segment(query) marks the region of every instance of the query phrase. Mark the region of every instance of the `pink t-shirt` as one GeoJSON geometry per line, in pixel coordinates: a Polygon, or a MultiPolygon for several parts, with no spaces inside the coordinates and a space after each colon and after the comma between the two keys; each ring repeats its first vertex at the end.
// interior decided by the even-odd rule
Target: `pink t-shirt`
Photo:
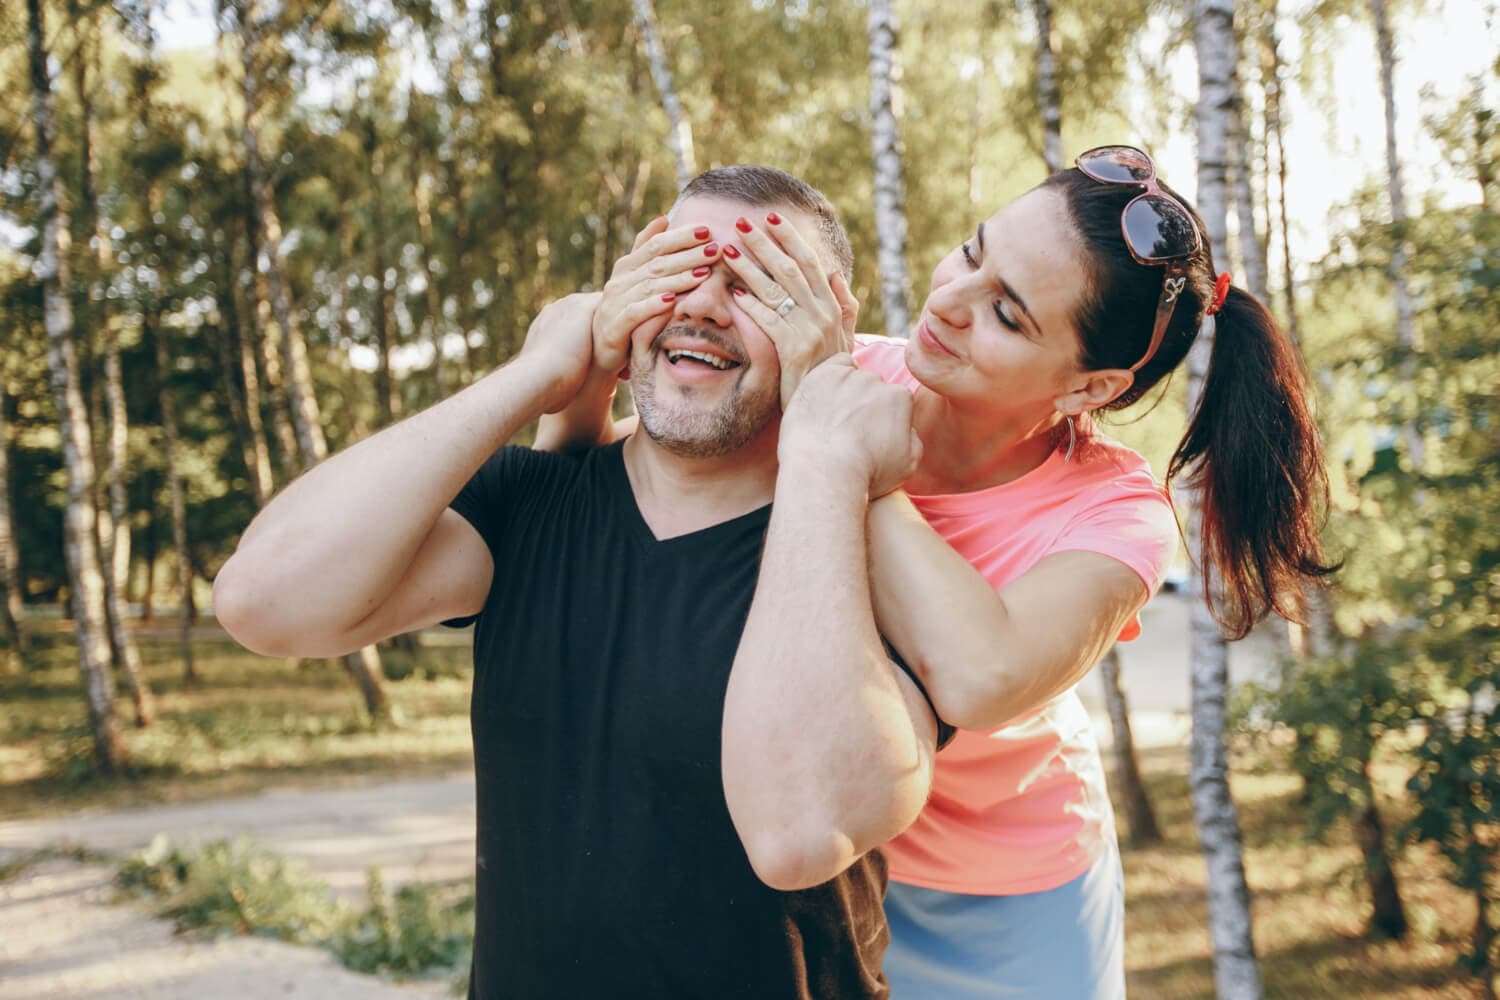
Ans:
{"type": "MultiPolygon", "coordinates": [[[[1043,891],[1063,885],[1090,869],[1115,834],[1102,763],[1086,711],[1072,689],[1039,708],[988,733],[963,731],[938,755],[930,800],[912,827],[884,848],[893,881],[975,895],[1010,895],[1043,891]]],[[[1148,593],[1155,591],[1176,550],[1179,528],[1169,500],[1140,454],[1106,438],[1090,426],[1081,426],[1080,443],[1070,461],[1059,448],[1039,467],[1017,480],[966,494],[910,497],[927,521],[997,589],[1020,577],[1046,556],[1063,551],[1087,551],[1109,556],[1136,571],[1148,593]]],[[[854,355],[858,367],[915,390],[917,383],[906,367],[904,341],[860,335],[854,355]]],[[[1120,633],[1122,642],[1140,635],[1138,617],[1120,633]]]]}

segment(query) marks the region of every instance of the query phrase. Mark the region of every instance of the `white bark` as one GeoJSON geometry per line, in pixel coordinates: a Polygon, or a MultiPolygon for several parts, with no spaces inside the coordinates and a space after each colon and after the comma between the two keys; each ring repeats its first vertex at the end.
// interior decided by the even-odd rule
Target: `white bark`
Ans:
{"type": "Polygon", "coordinates": [[[1037,75],[1039,110],[1043,128],[1043,155],[1049,174],[1064,169],[1061,129],[1060,95],[1057,79],[1056,61],[1052,44],[1051,11],[1050,0],[1033,0],[1034,15],[1037,23],[1037,75]]]}
{"type": "Polygon", "coordinates": [[[1254,159],[1253,137],[1249,129],[1242,84],[1237,73],[1233,83],[1235,95],[1231,115],[1231,173],[1234,183],[1234,200],[1237,223],[1243,286],[1264,303],[1267,299],[1267,249],[1257,224],[1252,176],[1254,159]]]}
{"type": "MultiPolygon", "coordinates": [[[[321,427],[321,417],[308,363],[306,346],[283,275],[284,267],[280,251],[282,236],[279,217],[267,179],[257,134],[260,110],[258,78],[254,62],[260,47],[260,29],[254,0],[241,0],[237,6],[242,57],[242,94],[244,101],[244,143],[247,171],[255,207],[252,223],[259,227],[258,268],[269,291],[272,312],[281,331],[281,360],[284,365],[293,426],[304,470],[327,458],[327,443],[321,427]]],[[[343,664],[362,694],[371,716],[384,722],[391,719],[390,706],[383,687],[383,672],[378,650],[372,645],[343,657],[343,664]]]]}
{"type": "Polygon", "coordinates": [[[70,300],[69,233],[62,195],[62,182],[52,157],[53,114],[41,0],[27,0],[29,65],[32,94],[32,122],[37,150],[36,164],[40,202],[41,251],[32,272],[42,286],[49,378],[60,426],[67,491],[64,525],[65,553],[74,610],[81,678],[93,736],[97,766],[105,773],[114,773],[126,765],[126,753],[114,715],[114,689],[105,619],[103,581],[96,550],[93,457],[86,412],[79,387],[70,300]]]}
{"type": "MultiPolygon", "coordinates": [[[[1413,301],[1406,275],[1410,257],[1410,247],[1406,228],[1408,221],[1401,164],[1396,143],[1396,108],[1394,92],[1395,53],[1385,0],[1370,0],[1370,8],[1375,30],[1385,122],[1385,147],[1388,189],[1395,240],[1390,262],[1390,277],[1393,285],[1396,309],[1396,346],[1406,352],[1420,352],[1423,346],[1420,332],[1417,327],[1413,301]]],[[[1402,428],[1411,469],[1419,472],[1424,466],[1424,445],[1420,429],[1414,419],[1409,419],[1402,428]]],[[[1409,358],[1403,368],[1406,379],[1410,380],[1413,367],[1409,358]]]]}
{"type": "Polygon", "coordinates": [[[652,0],[633,0],[636,25],[645,47],[651,73],[669,120],[668,144],[673,154],[677,175],[677,183],[680,191],[696,174],[694,142],[691,125],[682,108],[660,36],[652,0]]]}
{"type": "Polygon", "coordinates": [[[9,461],[10,435],[6,412],[7,394],[2,375],[0,375],[0,621],[6,640],[15,652],[25,652],[26,638],[20,624],[23,615],[17,550],[11,508],[9,461]]]}
{"type": "Polygon", "coordinates": [[[160,328],[159,317],[151,316],[148,323],[153,341],[158,378],[158,397],[161,414],[163,441],[170,495],[173,541],[176,557],[179,609],[179,639],[184,670],[184,679],[190,682],[197,680],[191,636],[191,627],[194,605],[192,594],[192,563],[189,555],[185,508],[186,498],[178,463],[179,442],[174,402],[168,376],[170,363],[165,341],[165,331],[160,328]]]}
{"type": "Polygon", "coordinates": [[[1283,130],[1282,97],[1282,64],[1276,25],[1277,12],[1274,3],[1270,15],[1271,28],[1266,43],[1267,64],[1265,82],[1266,100],[1267,156],[1274,141],[1276,160],[1279,224],[1281,232],[1284,307],[1286,330],[1292,342],[1300,347],[1300,333],[1290,241],[1289,216],[1286,197],[1288,170],[1283,130]]]}
{"type": "MultiPolygon", "coordinates": [[[[1227,724],[1227,648],[1222,631],[1206,606],[1203,576],[1194,572],[1191,589],[1194,599],[1190,628],[1192,710],[1193,724],[1190,755],[1190,781],[1195,817],[1207,869],[1207,888],[1217,996],[1222,1000],[1259,1000],[1263,993],[1253,942],[1248,886],[1245,879],[1237,811],[1229,789],[1225,736],[1227,724]]],[[[1225,247],[1227,224],[1227,171],[1236,61],[1233,0],[1197,0],[1195,34],[1199,68],[1197,135],[1199,167],[1198,206],[1210,241],[1217,250],[1225,247]]],[[[1191,413],[1199,403],[1212,351],[1212,337],[1200,336],[1189,354],[1188,406],[1191,413]]],[[[1195,555],[1201,551],[1202,527],[1201,490],[1190,490],[1188,544],[1195,555]]]]}
{"type": "Polygon", "coordinates": [[[885,332],[888,336],[906,337],[910,326],[906,248],[907,225],[904,210],[903,164],[896,105],[898,72],[896,57],[898,33],[891,0],[871,0],[868,15],[874,178],[874,203],[885,332]]]}

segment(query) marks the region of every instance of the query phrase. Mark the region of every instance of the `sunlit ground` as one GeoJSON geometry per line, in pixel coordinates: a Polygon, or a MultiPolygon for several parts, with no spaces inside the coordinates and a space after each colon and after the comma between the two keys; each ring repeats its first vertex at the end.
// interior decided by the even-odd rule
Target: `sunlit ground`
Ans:
{"type": "MultiPolygon", "coordinates": [[[[253,656],[224,641],[198,644],[200,683],[186,686],[170,642],[152,639],[143,646],[160,718],[150,731],[135,730],[123,693],[120,703],[126,741],[141,773],[135,779],[102,781],[88,772],[88,740],[73,651],[60,636],[37,654],[24,674],[0,677],[0,816],[18,816],[239,794],[274,784],[331,784],[354,777],[438,774],[469,765],[467,648],[458,636],[435,636],[445,644],[411,654],[387,653],[387,669],[402,678],[387,685],[400,722],[389,728],[371,727],[362,715],[358,698],[339,666],[323,661],[296,663],[253,656]]],[[[1269,998],[1472,998],[1482,994],[1458,969],[1458,958],[1474,922],[1473,902],[1442,879],[1443,861],[1426,847],[1408,849],[1397,868],[1413,929],[1408,942],[1367,944],[1360,937],[1368,906],[1359,855],[1346,827],[1335,827],[1323,845],[1309,840],[1297,780],[1273,759],[1249,752],[1238,757],[1234,786],[1246,842],[1246,864],[1255,899],[1256,940],[1269,998]]],[[[1130,995],[1148,1000],[1209,1000],[1213,995],[1202,863],[1196,850],[1183,751],[1148,752],[1143,761],[1167,843],[1155,847],[1126,849],[1130,995]]],[[[1391,830],[1403,820],[1402,774],[1389,767],[1380,773],[1391,830]]]]}

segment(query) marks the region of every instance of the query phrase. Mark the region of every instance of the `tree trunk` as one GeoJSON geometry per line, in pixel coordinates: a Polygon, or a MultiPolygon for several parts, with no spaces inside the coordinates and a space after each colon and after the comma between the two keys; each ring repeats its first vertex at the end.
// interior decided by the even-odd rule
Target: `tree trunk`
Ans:
{"type": "Polygon", "coordinates": [[[1060,131],[1061,125],[1060,98],[1055,57],[1052,43],[1051,0],[1032,0],[1037,27],[1037,66],[1038,104],[1043,130],[1043,156],[1049,174],[1064,169],[1063,150],[1060,131]]]}
{"type": "Polygon", "coordinates": [[[126,751],[114,716],[112,675],[104,609],[103,582],[96,550],[93,458],[72,336],[73,319],[70,299],[69,233],[61,180],[52,157],[53,113],[41,0],[27,0],[29,72],[32,92],[32,117],[37,149],[36,166],[40,204],[41,251],[33,272],[43,289],[49,379],[60,424],[68,493],[64,523],[65,553],[75,617],[81,679],[92,732],[97,769],[106,774],[115,774],[127,766],[126,751]]]}
{"type": "Polygon", "coordinates": [[[1363,770],[1363,781],[1366,805],[1355,818],[1355,836],[1363,857],[1366,880],[1371,892],[1372,912],[1366,935],[1375,939],[1404,940],[1408,930],[1408,924],[1396,874],[1392,866],[1383,820],[1378,808],[1369,764],[1366,760],[1363,770]]]}
{"type": "Polygon", "coordinates": [[[174,401],[169,379],[169,354],[158,318],[153,308],[145,318],[146,333],[152,338],[158,376],[158,397],[162,423],[163,446],[171,500],[172,533],[179,594],[179,638],[183,663],[183,678],[190,684],[198,681],[191,638],[191,626],[195,611],[193,596],[193,577],[186,525],[185,496],[178,465],[178,433],[174,401]]]}
{"type": "Polygon", "coordinates": [[[681,106],[659,32],[652,0],[633,0],[636,26],[645,47],[652,77],[671,125],[667,142],[673,154],[676,169],[678,190],[682,189],[696,174],[694,143],[691,125],[681,106]]]}
{"type": "Polygon", "coordinates": [[[1100,663],[1101,677],[1114,740],[1115,782],[1125,810],[1131,845],[1138,846],[1160,842],[1163,838],[1144,782],[1141,776],[1129,718],[1127,702],[1121,682],[1121,664],[1118,648],[1112,646],[1100,663]]]}
{"type": "Polygon", "coordinates": [[[1243,286],[1264,303],[1267,299],[1267,248],[1258,230],[1252,181],[1253,171],[1253,137],[1250,132],[1241,81],[1237,72],[1234,79],[1234,100],[1231,110],[1231,174],[1234,185],[1234,200],[1238,229],[1239,254],[1244,273],[1243,286]]]}
{"type": "MultiPolygon", "coordinates": [[[[291,417],[304,470],[325,459],[328,447],[320,423],[320,414],[307,360],[307,351],[283,275],[280,220],[271,194],[260,152],[257,133],[260,115],[258,84],[254,62],[260,40],[254,0],[245,0],[237,5],[242,51],[242,95],[244,102],[244,141],[247,171],[255,206],[254,219],[260,244],[259,267],[267,280],[272,310],[281,332],[282,355],[291,403],[291,417]]],[[[383,722],[391,719],[390,707],[383,688],[383,678],[378,651],[372,645],[342,658],[346,669],[359,687],[371,716],[383,722]]]]}
{"type": "Polygon", "coordinates": [[[891,0],[870,0],[868,19],[874,176],[874,202],[885,331],[889,337],[906,337],[910,326],[907,292],[908,284],[906,253],[907,224],[904,212],[903,164],[896,106],[895,65],[898,41],[898,31],[891,0]]]}
{"type": "MultiPolygon", "coordinates": [[[[90,61],[81,50],[74,58],[75,81],[82,116],[80,195],[83,228],[93,236],[95,256],[90,265],[89,312],[81,317],[80,337],[89,326],[103,332],[105,356],[104,393],[108,411],[107,460],[106,473],[107,507],[98,514],[97,523],[106,617],[112,660],[125,677],[139,728],[149,727],[154,720],[154,702],[135,643],[129,634],[123,593],[129,581],[130,545],[124,472],[128,459],[128,418],[121,374],[119,317],[111,311],[105,288],[113,261],[109,229],[100,211],[95,180],[97,171],[94,109],[87,71],[90,61]]],[[[75,20],[86,16],[70,3],[75,20]]]]}
{"type": "MultiPolygon", "coordinates": [[[[1228,679],[1226,642],[1206,603],[1203,576],[1195,571],[1190,589],[1194,599],[1190,625],[1192,716],[1190,779],[1195,819],[1207,868],[1207,890],[1217,996],[1222,1000],[1260,1000],[1262,985],[1253,942],[1249,892],[1245,876],[1237,811],[1229,789],[1226,743],[1228,679]]],[[[1199,69],[1199,97],[1197,110],[1198,204],[1208,238],[1215,248],[1225,247],[1227,224],[1226,175],[1236,53],[1233,0],[1196,0],[1195,40],[1199,69]]],[[[1200,334],[1189,355],[1188,407],[1190,414],[1198,405],[1212,350],[1212,338],[1200,334]]],[[[1202,550],[1202,490],[1188,490],[1189,512],[1188,546],[1195,555],[1202,550]]]]}
{"type": "Polygon", "coordinates": [[[19,556],[11,511],[10,475],[9,470],[10,436],[7,411],[8,399],[3,373],[0,373],[0,623],[8,646],[18,658],[27,652],[27,636],[21,625],[23,611],[19,569],[19,556]]]}
{"type": "Polygon", "coordinates": [[[1281,237],[1285,331],[1294,344],[1300,346],[1300,332],[1290,240],[1289,216],[1286,195],[1288,172],[1281,108],[1282,82],[1283,69],[1276,26],[1277,12],[1273,6],[1270,16],[1270,29],[1265,46],[1266,59],[1265,76],[1267,145],[1268,155],[1273,140],[1275,145],[1279,218],[1281,237]]]}
{"type": "Polygon", "coordinates": [[[424,297],[427,316],[424,337],[433,346],[432,375],[437,400],[445,399],[449,391],[443,358],[444,336],[444,319],[437,261],[433,253],[434,237],[431,214],[431,187],[433,179],[424,169],[420,141],[413,141],[412,182],[418,232],[418,249],[421,255],[420,264],[424,278],[424,297]]]}
{"type": "Polygon", "coordinates": [[[365,148],[370,167],[370,182],[372,198],[371,237],[371,266],[376,282],[375,311],[374,323],[379,361],[376,373],[376,397],[382,427],[391,425],[399,417],[400,405],[391,360],[394,341],[392,326],[393,316],[390,292],[387,286],[386,227],[383,184],[385,164],[384,148],[380,142],[374,115],[365,116],[365,148]]]}
{"type": "MultiPolygon", "coordinates": [[[[1413,377],[1414,366],[1412,356],[1423,349],[1421,334],[1417,328],[1413,301],[1406,275],[1410,253],[1407,213],[1401,164],[1396,146],[1396,109],[1394,89],[1395,54],[1385,0],[1369,0],[1375,30],[1381,89],[1384,105],[1387,184],[1392,216],[1394,242],[1389,271],[1394,290],[1396,309],[1396,342],[1398,349],[1406,355],[1403,365],[1403,373],[1409,383],[1413,377]]],[[[1425,449],[1418,421],[1412,417],[1403,424],[1403,436],[1412,470],[1420,473],[1425,463],[1425,449]]]]}

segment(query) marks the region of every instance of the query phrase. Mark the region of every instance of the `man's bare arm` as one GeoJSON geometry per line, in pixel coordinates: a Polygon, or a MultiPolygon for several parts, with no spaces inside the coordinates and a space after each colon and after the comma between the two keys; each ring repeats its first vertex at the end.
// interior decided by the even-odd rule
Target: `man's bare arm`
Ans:
{"type": "MultiPolygon", "coordinates": [[[[471,525],[446,508],[477,469],[526,422],[574,397],[589,363],[587,320],[573,343],[564,336],[531,345],[510,363],[452,397],[333,456],[292,483],[254,519],[215,582],[215,612],[229,633],[248,648],[269,654],[318,656],[342,653],[379,638],[478,610],[487,592],[493,568],[487,548],[471,525]]],[[[566,301],[548,309],[567,309],[566,301]]]]}

